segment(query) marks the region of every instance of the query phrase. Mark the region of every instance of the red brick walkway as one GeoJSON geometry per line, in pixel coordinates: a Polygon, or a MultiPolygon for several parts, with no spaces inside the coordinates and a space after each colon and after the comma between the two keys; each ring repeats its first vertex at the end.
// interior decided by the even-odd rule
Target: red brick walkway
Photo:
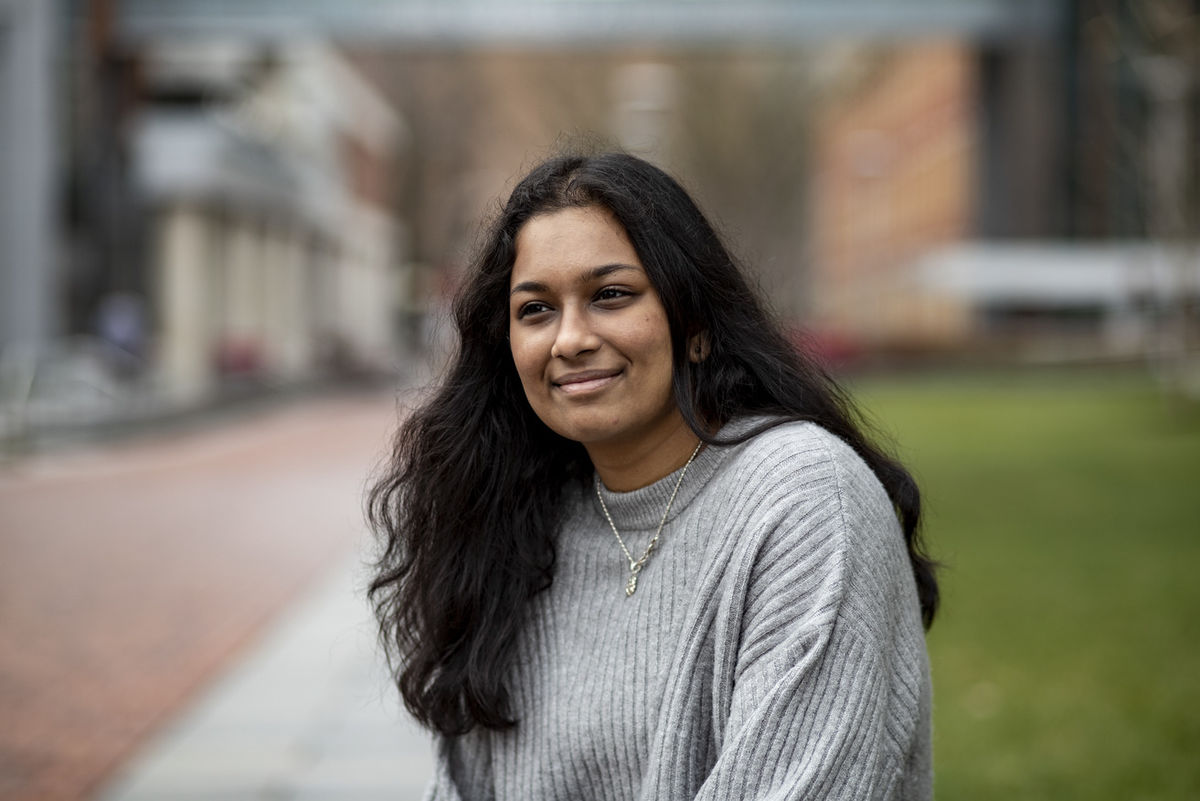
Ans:
{"type": "Polygon", "coordinates": [[[0,799],[83,799],[157,725],[165,721],[327,565],[366,542],[360,511],[364,481],[385,451],[395,414],[391,399],[324,400],[261,413],[210,430],[0,466],[0,799]]]}

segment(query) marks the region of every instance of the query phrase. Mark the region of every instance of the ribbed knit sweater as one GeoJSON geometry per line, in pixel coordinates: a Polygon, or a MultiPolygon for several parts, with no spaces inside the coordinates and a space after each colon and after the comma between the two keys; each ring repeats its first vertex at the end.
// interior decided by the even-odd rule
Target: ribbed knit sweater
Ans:
{"type": "MultiPolygon", "coordinates": [[[[553,584],[532,600],[508,682],[519,723],[509,731],[474,730],[460,737],[438,739],[436,775],[425,797],[439,801],[608,799],[929,799],[932,795],[929,670],[914,580],[894,508],[874,475],[848,445],[811,423],[786,423],[737,446],[703,448],[687,472],[662,534],[631,598],[623,592],[630,571],[592,489],[569,489],[553,584]]],[[[647,487],[622,494],[601,489],[614,521],[635,557],[646,548],[679,476],[678,471],[647,487]]]]}

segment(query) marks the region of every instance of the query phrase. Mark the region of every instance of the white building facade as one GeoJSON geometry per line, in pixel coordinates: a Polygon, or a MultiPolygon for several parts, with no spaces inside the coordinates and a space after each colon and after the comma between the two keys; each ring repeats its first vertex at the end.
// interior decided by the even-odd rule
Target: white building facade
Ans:
{"type": "Polygon", "coordinates": [[[145,63],[151,91],[167,101],[150,105],[138,124],[134,150],[138,186],[151,207],[149,278],[155,365],[161,389],[177,403],[202,402],[231,378],[293,383],[333,371],[388,370],[395,357],[394,311],[404,300],[398,280],[405,234],[389,208],[388,186],[404,130],[399,116],[330,48],[316,41],[281,45],[267,53],[248,45],[188,43],[156,42],[145,63]],[[207,93],[223,101],[176,108],[169,99],[207,93]]]}

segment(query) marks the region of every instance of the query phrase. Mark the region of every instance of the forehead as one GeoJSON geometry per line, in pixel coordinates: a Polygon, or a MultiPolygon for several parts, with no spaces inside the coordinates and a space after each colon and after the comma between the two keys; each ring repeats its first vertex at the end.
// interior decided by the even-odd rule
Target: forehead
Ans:
{"type": "Polygon", "coordinates": [[[519,231],[516,238],[516,252],[510,284],[532,279],[543,280],[556,274],[578,273],[598,267],[618,264],[642,268],[636,252],[622,226],[607,210],[599,207],[573,207],[533,216],[519,231]]]}

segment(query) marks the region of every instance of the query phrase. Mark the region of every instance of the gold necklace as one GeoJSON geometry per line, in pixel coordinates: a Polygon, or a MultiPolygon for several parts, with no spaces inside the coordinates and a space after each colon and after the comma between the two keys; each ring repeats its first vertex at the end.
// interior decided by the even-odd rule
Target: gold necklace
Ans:
{"type": "Polygon", "coordinates": [[[630,566],[630,576],[625,588],[626,597],[632,596],[636,590],[638,576],[657,544],[674,500],[690,465],[695,458],[704,443],[700,441],[683,467],[679,478],[666,505],[661,519],[654,536],[649,543],[645,551],[639,559],[634,559],[623,540],[610,514],[601,492],[599,476],[596,477],[595,490],[605,516],[630,566]]]}

